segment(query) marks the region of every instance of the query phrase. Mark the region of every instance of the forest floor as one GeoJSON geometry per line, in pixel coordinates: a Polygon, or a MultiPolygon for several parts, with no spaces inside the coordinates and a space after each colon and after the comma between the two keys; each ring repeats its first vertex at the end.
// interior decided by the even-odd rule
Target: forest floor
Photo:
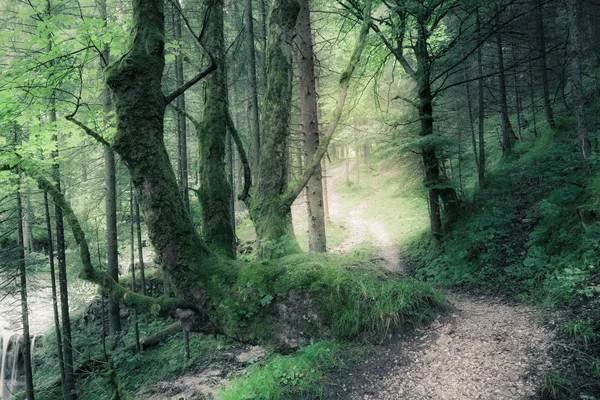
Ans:
{"type": "MultiPolygon", "coordinates": [[[[398,399],[409,400],[434,399],[438,400],[491,399],[528,399],[539,398],[539,389],[542,375],[550,366],[549,352],[552,334],[536,322],[536,312],[531,308],[513,304],[499,297],[473,295],[466,293],[446,293],[454,311],[427,326],[391,334],[385,343],[375,347],[360,363],[338,373],[332,380],[327,390],[327,399],[398,399]]],[[[347,252],[367,240],[372,240],[379,253],[379,265],[391,272],[405,275],[410,270],[393,239],[386,229],[384,222],[365,215],[365,208],[369,201],[370,196],[345,215],[340,212],[342,201],[334,182],[340,182],[344,172],[343,164],[327,172],[330,176],[328,189],[331,220],[341,224],[347,231],[347,239],[331,251],[347,252]]]]}
{"type": "MultiPolygon", "coordinates": [[[[429,325],[393,332],[384,343],[372,347],[359,362],[330,374],[325,385],[325,399],[387,399],[420,400],[425,399],[448,400],[502,399],[519,400],[540,398],[539,391],[543,374],[552,367],[549,353],[553,334],[538,323],[538,316],[535,310],[498,297],[451,292],[447,294],[453,310],[429,325]]],[[[411,269],[398,249],[398,239],[388,231],[383,211],[380,218],[368,214],[366,210],[373,193],[349,208],[340,192],[340,185],[345,183],[345,166],[342,164],[328,171],[328,197],[331,222],[344,229],[344,238],[329,251],[343,253],[348,252],[365,243],[372,243],[377,249],[378,255],[375,260],[381,267],[394,274],[408,275],[411,269]]],[[[239,376],[248,364],[247,356],[253,361],[264,357],[264,350],[240,344],[227,349],[221,355],[187,373],[178,379],[158,384],[154,387],[154,395],[138,397],[149,400],[159,399],[194,399],[211,397],[217,387],[227,383],[232,376],[239,376]]],[[[293,207],[295,227],[300,237],[307,229],[306,203],[301,198],[293,207]]]]}

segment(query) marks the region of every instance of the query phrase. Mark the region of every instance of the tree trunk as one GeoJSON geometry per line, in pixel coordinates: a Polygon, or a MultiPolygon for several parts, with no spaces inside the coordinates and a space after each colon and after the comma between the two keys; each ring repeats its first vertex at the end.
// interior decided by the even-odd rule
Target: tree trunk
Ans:
{"type": "MultiPolygon", "coordinates": [[[[105,201],[106,223],[107,270],[108,275],[117,282],[119,278],[117,223],[116,173],[115,156],[110,146],[104,145],[104,151],[105,173],[105,201]]],[[[121,332],[121,321],[120,316],[119,301],[110,296],[108,296],[108,305],[109,335],[114,336],[121,332]]],[[[109,121],[108,116],[112,109],[109,90],[105,85],[102,91],[102,99],[104,115],[104,131],[108,128],[109,121]]],[[[103,49],[99,67],[101,73],[104,68],[110,63],[110,48],[107,44],[103,49]]],[[[107,20],[107,9],[105,0],[98,0],[96,4],[98,8],[100,18],[106,26],[107,20]]]]}
{"type": "MultiPolygon", "coordinates": [[[[63,394],[64,400],[75,399],[75,383],[73,369],[73,353],[69,306],[68,293],[68,285],[66,259],[64,230],[63,211],[59,205],[55,204],[55,211],[56,237],[60,299],[62,328],[62,341],[64,364],[65,378],[63,386],[63,394]]],[[[55,162],[53,165],[53,178],[57,189],[60,193],[61,188],[60,177],[60,169],[59,164],[55,162]]],[[[49,122],[56,123],[57,119],[56,112],[55,99],[53,96],[50,101],[50,109],[49,122]]],[[[59,156],[58,149],[58,136],[55,134],[52,139],[57,145],[57,149],[52,153],[52,158],[56,160],[59,156]]],[[[50,15],[51,5],[52,4],[48,3],[48,15],[50,15]]]]}
{"type": "MultiPolygon", "coordinates": [[[[22,327],[23,337],[23,346],[22,350],[24,362],[25,380],[25,388],[27,400],[34,400],[34,395],[33,378],[31,356],[31,341],[29,327],[29,319],[27,297],[27,278],[26,263],[24,242],[23,215],[20,189],[17,193],[18,221],[18,240],[19,264],[20,286],[22,327]]],[[[18,355],[15,352],[15,359],[18,355]]],[[[12,373],[16,375],[16,370],[12,373]]]]}
{"type": "MultiPolygon", "coordinates": [[[[137,237],[138,257],[138,262],[140,270],[141,282],[141,293],[146,295],[147,286],[145,276],[145,267],[143,255],[143,244],[142,240],[141,219],[139,203],[134,195],[135,213],[135,217],[137,237]]],[[[133,271],[135,270],[135,264],[132,257],[133,271]]]]}
{"type": "Polygon", "coordinates": [[[539,135],[539,134],[537,130],[537,114],[535,102],[534,86],[533,79],[533,69],[530,61],[529,63],[529,83],[531,102],[532,121],[533,125],[533,130],[534,136],[536,139],[539,135]]]}
{"type": "Polygon", "coordinates": [[[246,44],[247,50],[247,59],[248,89],[249,101],[248,105],[249,123],[251,142],[250,163],[254,173],[253,180],[257,182],[257,177],[260,153],[260,138],[259,121],[258,98],[258,90],[256,74],[256,62],[254,42],[254,23],[252,11],[252,0],[245,0],[245,11],[244,15],[246,44]]]}
{"type": "Polygon", "coordinates": [[[231,259],[235,258],[235,239],[232,226],[230,201],[232,189],[227,179],[225,161],[227,129],[228,107],[226,71],[225,66],[225,48],[223,28],[223,0],[204,0],[202,4],[203,14],[211,13],[209,18],[202,17],[206,24],[204,28],[203,45],[211,55],[217,65],[217,70],[206,78],[205,83],[204,106],[204,114],[198,132],[198,139],[200,150],[200,186],[198,194],[202,212],[202,232],[204,241],[208,247],[217,253],[231,259]]]}
{"type": "Polygon", "coordinates": [[[266,92],[267,82],[267,29],[268,17],[267,0],[259,0],[260,14],[260,41],[262,62],[261,64],[262,66],[261,71],[262,85],[263,93],[266,92]]]}
{"type": "Polygon", "coordinates": [[[549,91],[549,84],[546,54],[546,46],[545,29],[543,15],[543,1],[539,0],[536,15],[536,21],[538,37],[539,63],[542,80],[544,109],[547,121],[551,129],[555,130],[556,126],[553,115],[552,104],[551,106],[549,91]]]}
{"type": "MultiPolygon", "coordinates": [[[[299,251],[292,225],[290,206],[282,202],[281,197],[286,191],[288,167],[286,156],[286,148],[290,132],[289,128],[290,120],[292,89],[292,39],[299,7],[296,0],[275,0],[272,4],[268,22],[268,30],[267,87],[263,104],[261,135],[261,147],[258,178],[253,191],[250,210],[260,244],[273,243],[290,242],[278,248],[283,252],[299,251]]],[[[262,257],[273,257],[272,251],[262,246],[259,251],[262,257]]]]}
{"type": "MultiPolygon", "coordinates": [[[[310,11],[310,0],[301,0],[298,18],[296,23],[297,45],[297,62],[298,66],[302,131],[304,135],[304,155],[307,162],[312,158],[319,146],[319,116],[316,89],[316,80],[310,11]]],[[[308,182],[306,188],[307,192],[309,252],[326,252],[326,243],[325,220],[321,163],[320,162],[308,182]]]]}
{"type": "Polygon", "coordinates": [[[328,192],[328,185],[327,166],[327,162],[324,158],[322,161],[322,175],[323,197],[323,206],[325,222],[326,226],[330,219],[329,209],[328,192]]]}
{"type": "MultiPolygon", "coordinates": [[[[502,149],[503,157],[507,157],[509,155],[517,140],[516,136],[509,119],[509,115],[507,99],[505,70],[504,65],[503,47],[501,34],[499,31],[496,35],[496,40],[498,63],[498,70],[499,92],[498,94],[500,103],[499,107],[502,131],[502,149]]],[[[497,26],[500,26],[500,18],[498,13],[497,20],[497,26]]]]}
{"type": "Polygon", "coordinates": [[[466,97],[468,114],[469,118],[469,127],[471,139],[471,145],[473,157],[475,171],[478,175],[479,171],[479,164],[477,143],[475,129],[475,124],[473,112],[472,97],[470,87],[468,70],[465,69],[464,73],[466,97]]]}
{"type": "Polygon", "coordinates": [[[356,185],[360,185],[360,153],[358,145],[357,146],[355,152],[356,152],[355,157],[356,155],[356,185]]]}
{"type": "MultiPolygon", "coordinates": [[[[178,143],[178,172],[179,190],[185,207],[189,212],[190,206],[188,183],[188,168],[187,145],[187,126],[185,116],[178,112],[176,115],[178,143]]],[[[182,4],[179,0],[174,0],[173,5],[173,27],[174,39],[181,42],[182,36],[181,17],[180,12],[182,4]]],[[[184,83],[183,57],[179,51],[175,59],[175,66],[176,86],[181,87],[184,83]]],[[[177,107],[182,110],[186,110],[185,93],[183,93],[175,99],[177,107]]]]}
{"type": "MultiPolygon", "coordinates": [[[[519,142],[523,142],[522,131],[522,105],[521,94],[519,88],[520,87],[518,79],[518,71],[516,68],[513,72],[513,79],[515,95],[515,107],[517,119],[517,133],[519,142]]],[[[515,42],[512,46],[512,61],[514,65],[518,64],[516,53],[515,42]]]]}
{"type": "MultiPolygon", "coordinates": [[[[425,174],[425,186],[428,191],[430,214],[430,223],[431,233],[434,238],[439,239],[443,235],[444,227],[448,228],[456,220],[458,213],[458,205],[455,190],[450,187],[443,187],[449,185],[441,174],[436,148],[432,146],[426,146],[422,150],[422,158],[425,174]],[[440,197],[445,207],[443,217],[440,203],[440,197]]],[[[428,45],[424,29],[418,29],[418,36],[415,48],[415,55],[417,59],[418,67],[416,74],[419,101],[418,110],[421,125],[420,136],[424,137],[433,134],[433,97],[431,92],[428,45]]]]}
{"type": "MultiPolygon", "coordinates": [[[[118,252],[117,229],[116,200],[116,182],[115,159],[113,151],[106,145],[104,148],[105,172],[105,191],[106,197],[105,201],[106,213],[106,234],[107,256],[107,271],[110,277],[118,283],[119,275],[118,252]]],[[[121,323],[120,316],[119,301],[109,295],[108,303],[109,335],[114,336],[121,332],[121,323]]]]}
{"type": "Polygon", "coordinates": [[[65,373],[64,362],[59,315],[58,310],[57,290],[54,257],[54,247],[48,197],[48,193],[44,192],[44,201],[46,221],[46,227],[48,238],[48,247],[49,261],[52,296],[52,302],[57,349],[57,354],[59,362],[59,366],[61,381],[61,385],[65,386],[65,373]]]}
{"type": "MultiPolygon", "coordinates": [[[[479,46],[477,52],[477,63],[478,75],[481,77],[478,81],[478,129],[479,149],[478,172],[478,183],[479,187],[483,187],[485,183],[485,122],[484,95],[483,61],[482,63],[483,51],[482,46],[479,46]]],[[[477,12],[477,30],[480,30],[480,21],[479,12],[477,12]]]]}
{"type": "MultiPolygon", "coordinates": [[[[137,288],[135,276],[135,249],[134,218],[134,197],[133,186],[130,179],[129,190],[129,203],[130,225],[130,248],[131,266],[132,286],[132,290],[135,292],[137,288]]],[[[137,353],[141,350],[140,341],[140,336],[138,320],[138,314],[137,310],[134,310],[134,332],[135,348],[137,353]]],[[[136,218],[139,222],[139,206],[137,209],[136,218]]],[[[142,286],[142,291],[145,292],[145,285],[142,286]]]]}
{"type": "Polygon", "coordinates": [[[344,156],[345,174],[345,181],[346,185],[350,185],[350,174],[349,161],[350,163],[349,155],[349,151],[348,147],[345,146],[346,152],[344,156]]]}
{"type": "Polygon", "coordinates": [[[193,289],[203,274],[197,272],[211,253],[197,234],[179,193],[177,182],[163,140],[163,123],[165,108],[172,95],[167,99],[161,91],[161,83],[164,66],[164,19],[163,0],[133,0],[134,37],[129,50],[119,61],[110,65],[105,71],[105,79],[110,88],[117,121],[117,128],[112,147],[119,153],[129,169],[140,207],[145,216],[149,236],[176,295],[182,298],[192,295],[193,289]]]}
{"type": "Polygon", "coordinates": [[[587,128],[585,112],[585,100],[583,95],[581,62],[582,52],[582,46],[578,22],[578,2],[575,0],[565,0],[567,9],[569,32],[569,50],[571,62],[571,76],[573,103],[575,113],[580,153],[584,175],[588,177],[591,173],[587,159],[591,153],[591,148],[587,128]]]}

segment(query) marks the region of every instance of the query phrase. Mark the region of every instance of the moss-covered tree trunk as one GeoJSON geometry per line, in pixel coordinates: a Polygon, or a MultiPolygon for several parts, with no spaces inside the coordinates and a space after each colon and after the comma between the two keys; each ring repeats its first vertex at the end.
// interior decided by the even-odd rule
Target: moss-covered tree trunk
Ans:
{"type": "Polygon", "coordinates": [[[264,258],[273,256],[273,248],[268,243],[274,244],[281,253],[298,250],[293,230],[290,205],[282,200],[287,188],[287,174],[286,145],[290,132],[290,122],[292,87],[292,39],[299,7],[297,0],[273,0],[268,18],[267,47],[267,87],[264,99],[260,142],[261,142],[258,179],[253,191],[250,207],[251,216],[254,222],[258,238],[261,244],[261,254],[264,258]],[[284,237],[289,239],[282,243],[284,237]]]}
{"type": "MultiPolygon", "coordinates": [[[[441,237],[445,228],[454,222],[458,213],[458,204],[455,190],[441,173],[436,148],[432,145],[426,145],[422,150],[422,158],[425,176],[425,185],[428,191],[430,218],[430,226],[432,235],[437,238],[441,237]]],[[[418,67],[415,73],[419,100],[418,111],[421,125],[420,136],[425,137],[433,134],[433,98],[430,77],[431,62],[429,54],[426,30],[426,20],[420,20],[416,45],[414,49],[418,67]]]]}
{"type": "Polygon", "coordinates": [[[133,0],[133,40],[129,51],[118,61],[110,65],[105,71],[105,79],[110,89],[117,121],[117,129],[112,146],[121,156],[129,168],[138,199],[146,220],[150,239],[162,263],[164,271],[169,275],[173,291],[180,297],[187,297],[193,300],[202,295],[192,290],[197,284],[202,263],[211,253],[197,234],[181,199],[176,179],[164,145],[163,136],[163,117],[168,100],[162,93],[161,86],[164,64],[164,13],[162,0],[133,0]]]}
{"type": "Polygon", "coordinates": [[[214,251],[226,257],[235,258],[235,238],[231,216],[231,201],[232,189],[226,175],[225,162],[228,112],[225,61],[225,48],[223,28],[223,0],[202,0],[202,20],[205,21],[204,33],[202,41],[205,48],[212,56],[218,69],[205,79],[204,113],[203,118],[197,131],[200,154],[200,163],[199,167],[200,187],[198,195],[202,211],[202,233],[205,243],[214,251]]]}

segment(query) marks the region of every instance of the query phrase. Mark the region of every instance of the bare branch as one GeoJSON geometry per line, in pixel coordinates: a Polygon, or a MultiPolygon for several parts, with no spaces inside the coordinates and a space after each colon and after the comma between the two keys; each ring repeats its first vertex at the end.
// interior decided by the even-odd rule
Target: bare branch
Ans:
{"type": "Polygon", "coordinates": [[[179,96],[198,82],[217,69],[217,64],[213,61],[211,65],[177,89],[165,97],[165,101],[167,105],[169,104],[179,96]]]}

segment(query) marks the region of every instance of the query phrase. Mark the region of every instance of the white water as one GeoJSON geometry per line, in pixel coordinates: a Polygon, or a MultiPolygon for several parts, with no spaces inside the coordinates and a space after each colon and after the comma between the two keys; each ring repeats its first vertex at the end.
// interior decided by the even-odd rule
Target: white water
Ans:
{"type": "Polygon", "coordinates": [[[16,352],[11,364],[13,368],[10,373],[11,381],[6,380],[6,375],[8,375],[7,367],[9,366],[8,351],[11,343],[18,343],[18,333],[14,331],[9,331],[5,330],[2,334],[2,362],[0,370],[0,388],[3,400],[9,400],[13,390],[16,379],[15,372],[16,360],[19,356],[16,352]],[[12,381],[14,377],[15,382],[12,381]]]}
{"type": "MultiPolygon", "coordinates": [[[[23,360],[20,344],[18,340],[22,334],[20,297],[10,295],[0,298],[0,339],[2,343],[2,353],[0,357],[0,400],[9,400],[11,395],[22,388],[22,381],[23,366],[19,364],[19,359],[23,360]]],[[[32,290],[28,301],[32,357],[34,353],[36,336],[40,336],[52,324],[53,318],[52,312],[48,312],[51,304],[50,290],[45,288],[37,288],[32,290]]]]}
{"type": "Polygon", "coordinates": [[[19,338],[20,337],[16,336],[16,340],[13,341],[13,346],[15,347],[13,350],[13,363],[10,375],[10,386],[6,385],[11,393],[15,393],[15,389],[17,388],[17,379],[19,374],[18,365],[19,357],[20,343],[19,338]]]}

